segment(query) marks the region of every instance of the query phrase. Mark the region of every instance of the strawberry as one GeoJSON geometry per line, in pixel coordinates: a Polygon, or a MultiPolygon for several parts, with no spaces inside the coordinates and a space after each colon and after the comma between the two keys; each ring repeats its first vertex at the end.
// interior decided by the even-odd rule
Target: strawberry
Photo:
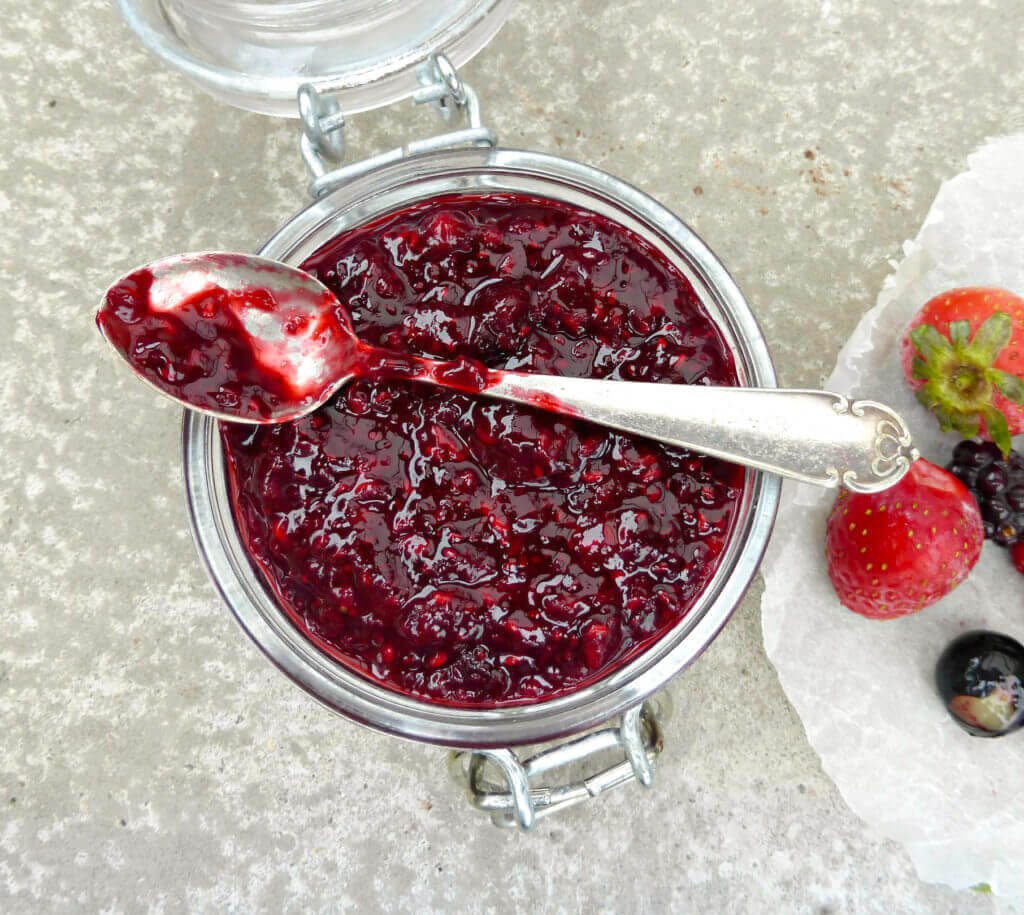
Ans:
{"type": "Polygon", "coordinates": [[[901,343],[904,373],[921,402],[935,414],[943,431],[957,431],[967,439],[980,435],[996,443],[1006,455],[1011,449],[1011,436],[1024,430],[1024,299],[1003,289],[976,287],[950,290],[928,301],[912,321],[901,343]]]}
{"type": "Polygon", "coordinates": [[[955,476],[923,459],[918,459],[899,483],[884,492],[870,495],[841,491],[828,519],[826,548],[829,576],[840,600],[847,608],[870,618],[889,619],[917,612],[951,592],[967,575],[979,558],[984,538],[981,515],[973,496],[955,476]]]}
{"type": "Polygon", "coordinates": [[[1018,540],[1010,549],[1010,554],[1014,567],[1024,575],[1024,540],[1018,540]]]}

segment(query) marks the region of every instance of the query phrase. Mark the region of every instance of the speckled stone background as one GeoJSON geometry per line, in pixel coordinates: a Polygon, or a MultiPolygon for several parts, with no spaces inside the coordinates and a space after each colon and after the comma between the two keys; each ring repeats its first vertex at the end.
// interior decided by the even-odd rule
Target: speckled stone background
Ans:
{"type": "MultiPolygon", "coordinates": [[[[178,452],[179,416],[106,359],[90,317],[99,293],[119,272],[161,254],[205,247],[252,249],[304,201],[295,125],[223,108],[145,55],[105,2],[0,0],[0,525],[0,912],[437,912],[1012,912],[1011,903],[919,883],[902,848],[867,835],[824,776],[761,648],[755,588],[718,641],[672,689],[677,708],[654,794],[627,789],[522,836],[502,833],[470,811],[444,772],[441,751],[376,735],[332,716],[284,681],[243,637],[205,579],[187,533],[178,452]]],[[[511,22],[466,70],[503,142],[583,159],[636,182],[688,219],[730,267],[763,322],[784,384],[820,384],[844,338],[874,298],[903,239],[913,236],[937,187],[984,138],[1024,127],[1024,13],[1018,0],[825,0],[634,0],[614,3],[525,0],[511,22]]],[[[355,119],[352,148],[380,149],[425,119],[401,109],[355,119]]]]}

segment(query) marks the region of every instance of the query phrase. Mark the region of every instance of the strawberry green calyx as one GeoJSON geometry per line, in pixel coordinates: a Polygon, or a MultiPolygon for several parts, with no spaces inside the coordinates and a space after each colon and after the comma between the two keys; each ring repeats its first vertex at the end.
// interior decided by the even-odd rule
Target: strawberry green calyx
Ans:
{"type": "Polygon", "coordinates": [[[908,335],[916,353],[912,366],[913,377],[925,383],[917,391],[918,400],[934,413],[944,431],[956,431],[967,439],[979,435],[983,421],[992,440],[1007,455],[1011,449],[1011,437],[1006,417],[994,403],[996,391],[1014,404],[1024,404],[1024,379],[996,368],[993,364],[1011,339],[1013,328],[1011,317],[1004,312],[995,312],[980,326],[971,340],[969,321],[954,321],[949,324],[949,337],[944,337],[933,325],[921,324],[908,335]]]}

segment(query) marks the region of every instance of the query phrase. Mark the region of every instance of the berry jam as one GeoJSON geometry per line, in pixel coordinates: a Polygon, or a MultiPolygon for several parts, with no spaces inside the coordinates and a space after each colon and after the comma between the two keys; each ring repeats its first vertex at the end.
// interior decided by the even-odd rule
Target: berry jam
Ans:
{"type": "Polygon", "coordinates": [[[333,297],[321,287],[310,289],[300,287],[274,290],[261,286],[227,289],[210,282],[196,283],[202,268],[231,270],[240,255],[215,253],[183,256],[191,270],[178,272],[161,269],[164,262],[132,272],[109,289],[96,318],[103,335],[139,375],[165,393],[192,406],[239,419],[259,421],[283,415],[291,418],[326,398],[333,383],[362,352],[345,315],[332,310],[333,297]],[[313,372],[296,369],[300,360],[317,369],[313,372]],[[264,327],[263,335],[252,335],[250,325],[264,327]]]}
{"type": "MultiPolygon", "coordinates": [[[[536,701],[573,691],[626,662],[683,619],[713,575],[730,535],[743,485],[743,470],[721,461],[536,409],[400,380],[359,380],[310,417],[277,426],[221,425],[237,523],[247,549],[293,622],[323,651],[389,687],[442,704],[479,708],[536,701]]],[[[546,199],[496,194],[437,198],[378,220],[331,241],[303,265],[333,291],[348,310],[360,338],[372,345],[443,359],[470,358],[492,369],[670,383],[737,384],[736,370],[729,350],[686,279],[645,241],[599,215],[546,199]]]]}

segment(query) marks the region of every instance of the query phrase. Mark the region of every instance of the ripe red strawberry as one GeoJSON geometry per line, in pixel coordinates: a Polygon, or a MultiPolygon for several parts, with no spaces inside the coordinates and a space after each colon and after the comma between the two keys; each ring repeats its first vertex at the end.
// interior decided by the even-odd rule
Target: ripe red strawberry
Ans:
{"type": "Polygon", "coordinates": [[[1024,540],[1018,540],[1010,549],[1010,554],[1013,564],[1018,571],[1024,574],[1024,540]]]}
{"type": "Polygon", "coordinates": [[[842,604],[855,612],[875,619],[889,619],[919,611],[948,594],[965,578],[979,558],[984,538],[982,521],[977,504],[967,488],[950,473],[921,458],[898,484],[879,494],[867,495],[841,491],[828,519],[826,551],[830,578],[842,604]]]}
{"type": "Polygon", "coordinates": [[[1024,299],[998,288],[973,287],[950,290],[928,301],[910,324],[902,343],[903,371],[921,402],[933,411],[944,431],[957,431],[967,439],[980,435],[994,441],[1006,455],[1011,447],[1010,437],[1024,431],[1024,299]]]}

